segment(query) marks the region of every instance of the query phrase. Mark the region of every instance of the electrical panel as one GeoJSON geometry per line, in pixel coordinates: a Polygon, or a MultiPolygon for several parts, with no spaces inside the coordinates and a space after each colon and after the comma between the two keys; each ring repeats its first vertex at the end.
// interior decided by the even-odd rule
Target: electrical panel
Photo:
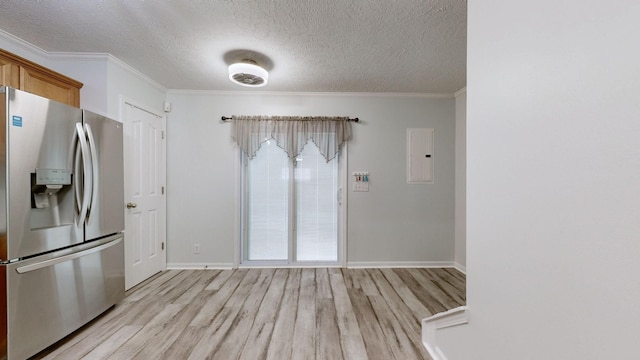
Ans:
{"type": "Polygon", "coordinates": [[[432,184],[434,181],[434,128],[409,128],[407,131],[407,184],[432,184]]]}

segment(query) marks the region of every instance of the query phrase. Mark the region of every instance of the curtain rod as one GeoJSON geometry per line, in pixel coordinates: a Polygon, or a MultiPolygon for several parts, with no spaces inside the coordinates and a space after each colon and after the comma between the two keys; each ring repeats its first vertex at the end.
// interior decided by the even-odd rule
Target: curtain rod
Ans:
{"type": "MultiPolygon", "coordinates": [[[[232,117],[230,117],[223,116],[222,115],[221,120],[224,121],[232,120],[232,117]]],[[[355,117],[357,118],[349,118],[348,121],[353,122],[359,122],[359,118],[355,117]]]]}

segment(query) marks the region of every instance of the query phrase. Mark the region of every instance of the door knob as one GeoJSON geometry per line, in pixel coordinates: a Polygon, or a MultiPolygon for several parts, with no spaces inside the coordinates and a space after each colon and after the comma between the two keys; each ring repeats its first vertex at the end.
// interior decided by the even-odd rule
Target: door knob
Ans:
{"type": "Polygon", "coordinates": [[[132,202],[128,203],[127,202],[126,207],[129,209],[138,207],[137,206],[137,204],[135,203],[130,203],[132,202]]]}

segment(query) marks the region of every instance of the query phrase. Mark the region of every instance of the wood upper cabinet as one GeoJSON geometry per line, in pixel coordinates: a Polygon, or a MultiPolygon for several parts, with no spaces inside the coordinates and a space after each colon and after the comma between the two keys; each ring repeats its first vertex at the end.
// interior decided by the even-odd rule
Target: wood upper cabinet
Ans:
{"type": "Polygon", "coordinates": [[[42,96],[53,100],[77,107],[80,105],[80,90],[83,85],[82,83],[49,69],[13,54],[0,49],[0,85],[5,85],[42,96]]]}

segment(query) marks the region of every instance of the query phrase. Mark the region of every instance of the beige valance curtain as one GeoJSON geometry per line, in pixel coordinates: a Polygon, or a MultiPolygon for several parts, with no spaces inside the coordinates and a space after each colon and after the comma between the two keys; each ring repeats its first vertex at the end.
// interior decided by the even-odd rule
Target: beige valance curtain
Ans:
{"type": "Polygon", "coordinates": [[[249,160],[254,158],[262,143],[268,140],[274,140],[288,155],[290,159],[299,155],[305,145],[310,141],[316,145],[327,162],[336,157],[345,142],[351,140],[352,136],[351,124],[348,117],[307,117],[285,116],[232,116],[232,136],[249,160]]]}

